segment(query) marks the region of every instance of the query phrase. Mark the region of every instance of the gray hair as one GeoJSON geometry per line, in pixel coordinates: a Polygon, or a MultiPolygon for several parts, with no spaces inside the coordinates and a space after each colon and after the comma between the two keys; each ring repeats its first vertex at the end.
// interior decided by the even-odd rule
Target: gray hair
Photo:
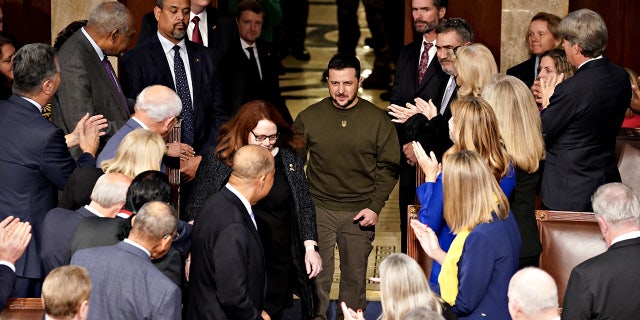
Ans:
{"type": "Polygon", "coordinates": [[[554,280],[548,273],[541,269],[533,267],[526,267],[517,272],[511,279],[509,283],[508,292],[509,299],[515,301],[520,307],[523,313],[529,317],[531,317],[545,310],[558,308],[558,294],[556,284],[554,280]]]}
{"type": "Polygon", "coordinates": [[[418,307],[413,309],[407,313],[403,316],[402,316],[401,320],[445,320],[445,318],[440,314],[425,307],[418,307]]]}
{"type": "Polygon", "coordinates": [[[91,12],[89,16],[87,25],[94,27],[100,34],[108,34],[115,30],[118,30],[124,34],[128,31],[129,27],[130,13],[124,4],[113,1],[107,1],[109,2],[104,2],[95,7],[91,12]]]}
{"type": "Polygon", "coordinates": [[[182,108],[182,103],[178,95],[174,91],[167,87],[157,85],[147,87],[140,92],[136,100],[136,103],[134,107],[135,110],[142,110],[146,112],[149,117],[155,121],[160,122],[166,119],[180,115],[182,108]],[[148,91],[160,89],[157,87],[163,87],[168,90],[158,94],[148,94],[148,91]]]}
{"type": "Polygon", "coordinates": [[[91,194],[91,200],[104,207],[110,207],[120,203],[124,203],[126,200],[126,196],[130,183],[131,179],[120,173],[107,173],[100,176],[95,185],[91,194]]]}
{"type": "Polygon", "coordinates": [[[559,37],[568,41],[572,44],[578,44],[582,51],[580,52],[586,57],[596,57],[602,54],[607,45],[608,34],[607,27],[602,17],[597,13],[588,9],[581,9],[570,13],[558,24],[558,33],[559,37]]]}
{"type": "Polygon", "coordinates": [[[19,94],[26,95],[34,95],[38,93],[43,83],[47,80],[53,80],[59,71],[58,65],[56,61],[56,55],[55,50],[50,46],[45,44],[38,43],[25,45],[15,53],[13,64],[14,80],[13,87],[13,91],[19,94]]]}
{"type": "Polygon", "coordinates": [[[164,202],[158,201],[152,201],[143,205],[138,212],[135,218],[131,232],[137,235],[153,241],[157,241],[168,235],[172,235],[176,229],[177,223],[177,215],[172,206],[164,202]]]}
{"type": "Polygon", "coordinates": [[[595,214],[610,223],[615,224],[619,222],[630,222],[636,225],[640,225],[640,201],[638,197],[630,187],[622,183],[609,183],[599,187],[592,197],[592,204],[595,214]]]}

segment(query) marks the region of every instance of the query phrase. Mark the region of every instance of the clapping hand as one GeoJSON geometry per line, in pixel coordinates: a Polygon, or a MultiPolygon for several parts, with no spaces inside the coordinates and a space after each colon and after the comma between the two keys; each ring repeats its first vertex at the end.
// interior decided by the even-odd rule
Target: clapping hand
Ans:
{"type": "Polygon", "coordinates": [[[428,157],[426,153],[419,142],[412,142],[415,154],[417,161],[425,175],[425,182],[435,182],[438,175],[441,171],[441,166],[432,150],[428,157]]]}

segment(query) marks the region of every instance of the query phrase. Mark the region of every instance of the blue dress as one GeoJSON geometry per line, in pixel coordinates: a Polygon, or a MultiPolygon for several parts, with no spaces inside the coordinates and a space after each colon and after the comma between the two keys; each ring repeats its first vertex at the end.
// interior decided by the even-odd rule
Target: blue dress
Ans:
{"type": "MultiPolygon", "coordinates": [[[[444,219],[443,212],[444,201],[442,181],[442,174],[440,173],[437,177],[435,182],[426,182],[419,186],[416,191],[421,207],[418,216],[419,221],[432,229],[438,237],[439,244],[442,250],[447,252],[455,236],[452,232],[444,219]]],[[[500,181],[501,188],[507,198],[509,197],[515,186],[516,182],[516,175],[515,170],[510,163],[507,174],[500,181]]],[[[441,265],[434,261],[429,279],[429,283],[432,290],[439,293],[438,277],[441,269],[441,265]]]]}

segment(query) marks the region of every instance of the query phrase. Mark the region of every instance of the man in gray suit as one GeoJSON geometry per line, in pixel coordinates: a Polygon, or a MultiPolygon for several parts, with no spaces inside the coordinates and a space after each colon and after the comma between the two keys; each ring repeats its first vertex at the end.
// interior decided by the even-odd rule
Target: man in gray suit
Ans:
{"type": "MultiPolygon", "coordinates": [[[[67,133],[72,132],[78,120],[88,112],[92,115],[103,114],[108,120],[108,127],[105,136],[102,140],[101,146],[128,120],[130,115],[129,104],[122,91],[114,71],[106,56],[118,56],[128,47],[129,41],[134,32],[133,19],[129,11],[123,4],[116,2],[105,2],[94,8],[90,14],[87,25],[78,31],[65,42],[58,55],[61,75],[61,84],[52,101],[52,116],[51,121],[67,133]]],[[[71,154],[77,157],[77,152],[74,147],[71,154]]]]}
{"type": "Polygon", "coordinates": [[[128,237],[121,242],[111,246],[90,248],[77,251],[71,259],[71,264],[83,266],[88,270],[93,284],[90,300],[89,319],[168,319],[172,320],[181,318],[181,293],[179,287],[152,265],[151,260],[163,257],[167,252],[176,233],[177,216],[172,207],[164,202],[152,201],[141,207],[133,221],[132,229],[128,237]]]}

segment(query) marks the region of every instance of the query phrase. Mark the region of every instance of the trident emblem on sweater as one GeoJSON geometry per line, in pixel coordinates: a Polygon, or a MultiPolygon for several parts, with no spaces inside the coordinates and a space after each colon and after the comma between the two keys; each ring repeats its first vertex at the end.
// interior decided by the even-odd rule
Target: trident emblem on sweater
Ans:
{"type": "Polygon", "coordinates": [[[344,127],[348,126],[347,125],[347,121],[346,120],[342,120],[341,122],[341,126],[344,127]]]}

